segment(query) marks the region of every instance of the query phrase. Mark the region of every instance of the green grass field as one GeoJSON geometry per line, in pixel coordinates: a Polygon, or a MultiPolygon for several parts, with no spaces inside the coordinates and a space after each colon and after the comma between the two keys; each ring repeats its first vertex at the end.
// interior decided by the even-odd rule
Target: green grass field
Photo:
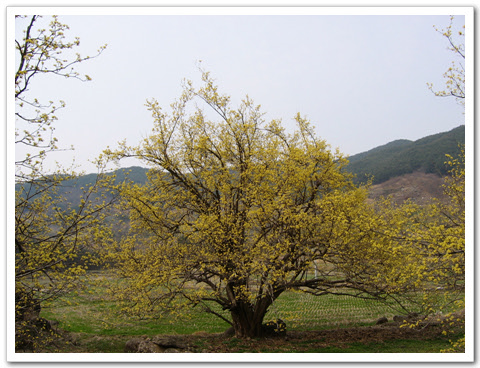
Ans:
{"type": "MultiPolygon", "coordinates": [[[[142,319],[120,313],[120,308],[108,295],[105,285],[97,282],[76,293],[58,300],[42,309],[42,316],[49,320],[58,321],[61,329],[77,336],[77,345],[83,345],[81,352],[122,352],[126,339],[141,335],[177,334],[198,335],[224,332],[230,325],[217,317],[203,312],[199,309],[192,309],[191,314],[174,320],[169,316],[158,315],[154,318],[142,319]]],[[[286,322],[288,331],[313,331],[374,325],[378,318],[387,317],[390,321],[396,312],[380,302],[344,296],[325,295],[320,297],[293,291],[282,294],[268,312],[265,321],[280,318],[286,322]]],[[[448,338],[443,338],[420,344],[414,340],[387,341],[382,344],[356,343],[343,347],[333,346],[318,348],[305,348],[309,352],[341,352],[435,352],[449,347],[448,338]]],[[[249,351],[233,338],[229,343],[239,345],[239,351],[249,351]]],[[[280,348],[272,347],[268,352],[275,352],[280,348]]],[[[65,352],[67,346],[59,350],[65,352]]],[[[302,348],[301,344],[297,344],[297,348],[302,348]]]]}
{"type": "MultiPolygon", "coordinates": [[[[60,327],[68,331],[104,335],[120,335],[124,334],[133,335],[156,334],[189,334],[201,331],[209,333],[223,332],[229,325],[217,317],[194,308],[191,313],[178,320],[172,320],[171,316],[154,316],[148,319],[143,319],[119,313],[119,308],[115,301],[111,300],[102,284],[97,283],[76,294],[69,295],[43,308],[42,314],[46,319],[59,321],[60,327]]],[[[304,293],[291,291],[283,293],[269,309],[265,321],[280,318],[287,323],[289,330],[314,330],[365,325],[374,323],[377,319],[383,316],[390,318],[396,313],[380,302],[344,296],[327,295],[318,297],[304,293]]],[[[228,317],[228,313],[223,314],[228,317]]]]}

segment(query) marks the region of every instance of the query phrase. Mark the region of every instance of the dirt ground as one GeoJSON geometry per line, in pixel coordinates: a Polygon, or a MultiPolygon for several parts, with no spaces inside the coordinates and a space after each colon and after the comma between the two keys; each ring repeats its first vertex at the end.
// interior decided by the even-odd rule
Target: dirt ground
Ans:
{"type": "MultiPolygon", "coordinates": [[[[352,346],[362,352],[389,352],[384,349],[386,345],[394,348],[396,352],[434,352],[451,347],[449,340],[450,336],[458,338],[464,334],[465,315],[463,310],[450,316],[438,315],[419,321],[416,328],[402,327],[403,323],[399,319],[369,326],[306,331],[288,330],[281,335],[251,339],[234,337],[232,329],[219,333],[196,332],[188,335],[158,335],[152,336],[98,335],[69,332],[53,328],[42,333],[46,336],[37,336],[38,340],[49,341],[34,351],[44,353],[166,353],[217,353],[260,352],[283,353],[324,352],[339,352],[352,346]],[[444,333],[447,328],[454,334],[446,337],[444,333]],[[447,346],[438,348],[439,342],[442,347],[445,341],[447,346]],[[374,351],[370,351],[370,343],[374,351]]],[[[16,351],[20,352],[35,352],[33,351],[16,351]]]]}
{"type": "MultiPolygon", "coordinates": [[[[210,335],[209,339],[210,347],[206,349],[208,352],[223,353],[232,353],[242,351],[268,351],[272,349],[277,350],[276,352],[301,352],[330,347],[344,348],[353,343],[363,343],[384,342],[390,340],[411,339],[419,341],[433,339],[442,335],[442,326],[430,326],[420,329],[400,328],[398,324],[386,324],[383,325],[353,328],[313,331],[288,331],[286,336],[261,339],[252,339],[240,340],[235,344],[229,343],[225,343],[225,337],[220,335],[216,336],[210,335]]],[[[192,340],[199,337],[191,336],[192,340]]]]}
{"type": "Polygon", "coordinates": [[[297,353],[317,351],[327,349],[344,349],[355,343],[367,344],[372,343],[382,343],[397,340],[406,340],[423,341],[446,337],[441,334],[445,327],[438,323],[434,323],[415,329],[400,327],[400,323],[389,322],[385,324],[351,328],[310,331],[287,331],[286,335],[267,338],[251,339],[239,339],[233,336],[228,336],[224,333],[209,333],[199,332],[189,335],[130,336],[104,336],[58,331],[60,336],[46,351],[37,351],[42,352],[83,353],[92,352],[97,353],[110,352],[123,353],[128,340],[147,341],[153,347],[152,342],[170,340],[176,341],[181,348],[171,348],[166,351],[137,351],[141,352],[216,353],[260,352],[297,353]]]}
{"type": "Polygon", "coordinates": [[[372,185],[370,189],[370,199],[377,199],[383,196],[392,196],[393,201],[400,204],[409,199],[420,205],[429,204],[434,197],[440,200],[446,200],[443,187],[444,179],[438,175],[419,172],[416,172],[407,174],[390,179],[380,184],[372,185]]]}

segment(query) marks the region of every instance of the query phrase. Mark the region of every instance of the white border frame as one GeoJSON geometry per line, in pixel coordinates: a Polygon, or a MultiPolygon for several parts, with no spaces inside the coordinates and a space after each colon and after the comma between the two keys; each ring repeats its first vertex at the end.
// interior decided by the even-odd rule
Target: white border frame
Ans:
{"type": "MultiPolygon", "coordinates": [[[[466,242],[469,255],[466,264],[466,343],[464,354],[385,354],[381,353],[373,354],[323,354],[319,353],[259,354],[248,353],[242,354],[126,354],[95,354],[87,353],[75,354],[15,353],[14,340],[14,318],[7,318],[7,361],[12,362],[171,362],[399,362],[472,362],[474,358],[473,308],[474,304],[474,229],[473,225],[474,203],[473,189],[474,181],[474,100],[473,71],[474,29],[474,7],[357,7],[281,6],[211,6],[107,7],[103,6],[95,7],[7,7],[7,50],[14,50],[15,14],[102,15],[330,15],[465,15],[466,36],[465,43],[467,52],[466,65],[466,88],[465,115],[466,139],[465,151],[466,157],[466,242]]],[[[14,144],[11,139],[14,135],[14,98],[13,89],[14,53],[7,55],[7,86],[13,86],[7,91],[7,217],[7,244],[12,244],[14,233],[14,218],[8,215],[14,211],[14,196],[8,194],[14,192],[14,144]]],[[[14,262],[6,262],[7,276],[7,296],[14,295],[14,280],[10,275],[14,275],[14,262]]],[[[7,298],[7,316],[12,316],[14,312],[14,297],[7,298]]],[[[7,247],[7,259],[12,259],[14,255],[13,247],[7,247]]]]}

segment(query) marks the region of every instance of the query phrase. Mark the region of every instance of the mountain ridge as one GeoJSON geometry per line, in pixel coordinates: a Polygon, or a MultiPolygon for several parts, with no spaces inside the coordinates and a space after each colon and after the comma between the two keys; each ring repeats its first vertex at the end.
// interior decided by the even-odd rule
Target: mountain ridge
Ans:
{"type": "MultiPolygon", "coordinates": [[[[359,185],[371,180],[372,185],[370,189],[372,198],[392,194],[397,197],[399,201],[409,198],[421,201],[427,198],[436,196],[440,193],[443,181],[442,177],[448,173],[448,169],[445,164],[446,153],[456,157],[460,152],[459,144],[465,143],[465,126],[462,125],[449,131],[427,136],[414,141],[399,139],[349,157],[349,163],[344,170],[353,174],[355,183],[359,185]]],[[[98,174],[90,173],[62,183],[63,191],[66,201],[72,204],[79,203],[82,193],[81,187],[86,187],[94,183],[98,174]]],[[[107,175],[116,175],[115,182],[117,184],[127,180],[140,185],[146,182],[148,168],[137,166],[115,169],[107,175]]]]}
{"type": "MultiPolygon", "coordinates": [[[[465,144],[465,126],[461,125],[453,129],[424,137],[416,140],[398,139],[357,154],[348,157],[349,163],[345,169],[356,176],[355,180],[357,184],[365,183],[368,179],[373,177],[372,184],[379,184],[397,176],[417,172],[433,173],[444,177],[448,172],[448,168],[445,164],[447,154],[457,156],[460,152],[460,145],[465,144]]],[[[146,172],[150,169],[139,166],[124,167],[113,171],[117,176],[116,182],[123,181],[127,177],[134,182],[141,184],[146,181],[146,172]]],[[[81,177],[93,177],[97,174],[87,174],[81,177]]]]}
{"type": "Polygon", "coordinates": [[[457,156],[460,152],[460,145],[465,144],[465,126],[462,125],[449,131],[435,134],[424,137],[414,141],[402,139],[393,141],[381,146],[376,147],[372,149],[349,157],[349,163],[346,168],[346,171],[350,172],[356,176],[355,181],[358,184],[364,183],[371,179],[373,184],[379,184],[395,177],[419,171],[444,176],[448,173],[448,168],[445,163],[447,154],[457,156]]]}

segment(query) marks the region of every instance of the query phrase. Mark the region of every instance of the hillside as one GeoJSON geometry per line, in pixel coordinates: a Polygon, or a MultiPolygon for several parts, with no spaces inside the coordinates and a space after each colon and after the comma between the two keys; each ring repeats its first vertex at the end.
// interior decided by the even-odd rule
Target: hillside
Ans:
{"type": "MultiPolygon", "coordinates": [[[[82,188],[86,189],[94,184],[99,174],[93,173],[81,175],[74,179],[70,180],[64,180],[58,188],[58,195],[62,196],[65,200],[59,204],[60,208],[66,209],[70,203],[73,207],[77,206],[84,195],[82,188]]],[[[135,166],[133,167],[119,169],[106,175],[115,175],[115,184],[121,183],[127,180],[136,184],[144,184],[147,178],[146,173],[147,173],[147,169],[135,166]]],[[[17,184],[16,187],[18,190],[21,184],[17,184]]]]}
{"type": "Polygon", "coordinates": [[[420,172],[442,176],[446,175],[448,169],[445,164],[445,155],[448,154],[455,156],[459,154],[459,144],[464,144],[465,140],[465,126],[463,125],[450,131],[428,136],[415,141],[403,140],[397,140],[362,153],[349,157],[350,162],[346,170],[356,175],[356,183],[363,183],[367,181],[369,177],[373,177],[373,184],[380,184],[392,178],[416,172],[420,172]]]}
{"type": "MultiPolygon", "coordinates": [[[[367,181],[367,177],[373,177],[373,184],[371,188],[371,198],[377,198],[383,196],[392,195],[397,203],[410,198],[422,204],[433,197],[440,198],[442,194],[443,176],[448,172],[444,163],[446,154],[457,155],[459,151],[459,144],[465,142],[465,127],[461,126],[450,131],[425,137],[416,141],[404,140],[397,140],[370,150],[350,157],[350,163],[345,169],[355,175],[357,184],[367,181]]],[[[97,174],[88,174],[79,177],[75,180],[67,181],[62,184],[62,194],[68,202],[74,205],[79,202],[82,195],[81,187],[86,187],[94,183],[97,174]]],[[[116,183],[122,182],[127,179],[138,184],[145,184],[147,169],[137,166],[119,169],[114,172],[116,176],[116,183]]]]}
{"type": "Polygon", "coordinates": [[[383,197],[390,196],[394,202],[399,204],[409,199],[420,205],[426,204],[434,198],[442,200],[446,199],[443,189],[444,178],[436,174],[417,171],[417,172],[406,174],[392,178],[379,184],[375,184],[370,187],[369,197],[374,200],[383,197]]]}

